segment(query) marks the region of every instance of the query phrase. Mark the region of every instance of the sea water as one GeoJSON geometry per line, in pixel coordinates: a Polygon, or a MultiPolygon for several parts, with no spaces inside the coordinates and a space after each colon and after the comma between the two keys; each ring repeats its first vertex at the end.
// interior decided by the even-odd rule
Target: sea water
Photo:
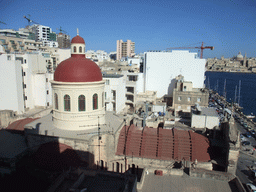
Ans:
{"type": "Polygon", "coordinates": [[[205,75],[205,87],[212,89],[216,91],[221,95],[226,95],[226,99],[230,102],[234,102],[238,103],[238,101],[240,101],[239,103],[242,108],[243,106],[243,110],[242,110],[244,114],[249,115],[252,113],[256,116],[256,74],[248,73],[244,73],[222,72],[206,72],[205,75]],[[240,92],[240,100],[239,97],[239,81],[241,81],[240,92]]]}

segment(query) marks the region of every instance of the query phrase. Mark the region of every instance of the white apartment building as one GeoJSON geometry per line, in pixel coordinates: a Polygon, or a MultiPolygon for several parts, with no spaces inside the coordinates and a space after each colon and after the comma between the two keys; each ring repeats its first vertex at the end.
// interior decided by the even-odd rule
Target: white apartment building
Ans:
{"type": "Polygon", "coordinates": [[[125,107],[125,103],[126,101],[125,97],[126,89],[126,80],[124,76],[123,75],[115,74],[104,74],[103,72],[103,78],[105,81],[105,110],[108,111],[114,111],[115,113],[119,113],[123,111],[125,107]]]}
{"type": "Polygon", "coordinates": [[[172,81],[175,77],[181,74],[188,81],[193,82],[194,87],[200,88],[204,88],[204,78],[206,59],[200,59],[197,54],[192,52],[186,51],[182,51],[176,50],[178,51],[166,52],[163,51],[159,52],[144,52],[144,64],[143,68],[144,78],[143,93],[147,90],[157,91],[157,97],[161,97],[165,95],[172,96],[173,90],[175,86],[175,81],[172,81]]]}
{"type": "Polygon", "coordinates": [[[36,107],[46,107],[52,105],[52,92],[51,87],[49,82],[53,79],[53,73],[48,73],[46,68],[49,62],[52,62],[52,59],[48,55],[44,55],[39,52],[38,53],[28,54],[29,53],[21,54],[4,54],[0,55],[0,65],[1,81],[0,85],[1,89],[1,93],[0,110],[8,109],[10,110],[17,111],[18,115],[26,111],[24,110],[32,109],[36,107]]]}
{"type": "Polygon", "coordinates": [[[93,50],[89,50],[84,54],[86,54],[86,58],[89,59],[93,60],[95,62],[103,62],[103,60],[105,60],[109,61],[110,59],[108,53],[102,50],[97,50],[96,52],[93,50]]]}
{"type": "Polygon", "coordinates": [[[4,110],[7,109],[11,110],[16,111],[19,113],[23,113],[25,109],[24,108],[23,86],[22,81],[22,70],[21,61],[17,61],[14,59],[14,55],[11,55],[4,54],[0,55],[0,85],[1,89],[0,94],[0,110],[4,110]]]}
{"type": "Polygon", "coordinates": [[[32,28],[34,34],[35,32],[35,40],[37,41],[41,41],[43,44],[43,46],[56,47],[58,47],[58,43],[56,39],[56,34],[52,32],[52,29],[50,27],[41,25],[33,25],[32,28]]]}

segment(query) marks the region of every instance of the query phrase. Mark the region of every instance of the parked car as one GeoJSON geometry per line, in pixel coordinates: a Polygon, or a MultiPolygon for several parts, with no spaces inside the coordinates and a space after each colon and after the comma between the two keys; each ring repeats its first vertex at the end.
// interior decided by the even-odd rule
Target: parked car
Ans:
{"type": "Polygon", "coordinates": [[[244,135],[245,137],[250,138],[251,138],[251,136],[250,132],[246,132],[244,135]]]}
{"type": "Polygon", "coordinates": [[[250,183],[247,183],[246,186],[249,190],[251,192],[256,192],[256,186],[250,183]]]}
{"type": "Polygon", "coordinates": [[[245,136],[242,134],[240,134],[240,138],[242,141],[245,140],[245,136]]]}
{"type": "Polygon", "coordinates": [[[242,144],[243,146],[247,146],[251,144],[250,143],[249,141],[243,141],[242,144]]]}
{"type": "Polygon", "coordinates": [[[255,130],[252,129],[250,132],[253,136],[254,135],[256,134],[255,130]]]}

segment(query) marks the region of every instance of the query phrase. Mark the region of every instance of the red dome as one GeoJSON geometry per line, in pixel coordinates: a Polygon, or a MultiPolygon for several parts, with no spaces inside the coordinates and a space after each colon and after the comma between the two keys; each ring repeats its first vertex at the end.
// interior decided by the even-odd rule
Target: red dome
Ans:
{"type": "Polygon", "coordinates": [[[85,42],[83,38],[78,35],[74,37],[71,41],[71,43],[80,43],[85,44],[85,42]]]}
{"type": "Polygon", "coordinates": [[[54,75],[54,79],[55,81],[68,82],[89,82],[100,81],[102,80],[102,76],[101,71],[97,64],[92,61],[88,59],[86,59],[84,55],[72,55],[72,57],[60,63],[56,69],[54,75]]]}

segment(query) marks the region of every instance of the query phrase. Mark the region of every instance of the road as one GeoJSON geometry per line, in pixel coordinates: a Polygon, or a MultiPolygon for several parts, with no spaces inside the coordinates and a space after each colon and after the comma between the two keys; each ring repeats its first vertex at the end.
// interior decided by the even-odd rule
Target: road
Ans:
{"type": "Polygon", "coordinates": [[[253,178],[251,176],[249,171],[248,170],[247,166],[254,164],[254,160],[256,163],[256,157],[253,157],[249,155],[244,152],[240,152],[239,159],[238,159],[236,175],[238,176],[241,182],[246,184],[247,183],[253,183],[253,178]]]}

